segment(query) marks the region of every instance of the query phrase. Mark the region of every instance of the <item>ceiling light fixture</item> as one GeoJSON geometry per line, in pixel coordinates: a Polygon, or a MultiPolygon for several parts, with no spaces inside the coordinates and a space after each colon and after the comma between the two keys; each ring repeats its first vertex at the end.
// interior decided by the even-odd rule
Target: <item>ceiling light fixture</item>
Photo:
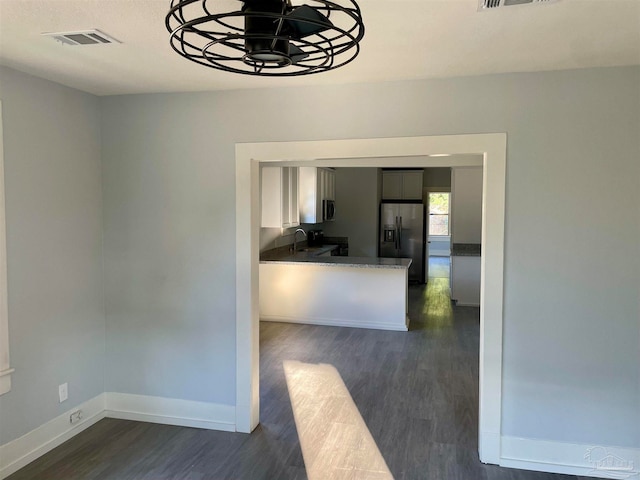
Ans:
{"type": "Polygon", "coordinates": [[[293,6],[290,0],[239,0],[240,10],[225,12],[214,12],[215,6],[222,2],[211,0],[172,0],[170,10],[165,19],[166,28],[171,33],[170,44],[178,54],[196,63],[220,70],[249,75],[274,76],[293,76],[320,73],[343,66],[352,61],[360,51],[359,43],[365,32],[359,5],[353,0],[310,0],[315,6],[303,5],[293,6]]]}

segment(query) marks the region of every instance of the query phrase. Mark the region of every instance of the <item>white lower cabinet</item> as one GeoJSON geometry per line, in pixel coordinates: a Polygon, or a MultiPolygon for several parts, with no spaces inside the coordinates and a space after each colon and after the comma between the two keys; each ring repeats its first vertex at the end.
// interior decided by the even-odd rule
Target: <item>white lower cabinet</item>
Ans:
{"type": "Polygon", "coordinates": [[[261,172],[261,226],[267,228],[287,228],[300,226],[298,190],[299,177],[298,167],[262,167],[261,172]]]}
{"type": "Polygon", "coordinates": [[[259,289],[260,321],[269,321],[403,331],[408,330],[407,303],[407,284],[408,268],[370,268],[362,264],[353,265],[325,264],[313,262],[262,262],[259,266],[259,289]]]}
{"type": "Polygon", "coordinates": [[[456,301],[457,305],[464,306],[480,306],[481,256],[451,256],[451,276],[450,280],[451,294],[451,299],[456,301]]]}

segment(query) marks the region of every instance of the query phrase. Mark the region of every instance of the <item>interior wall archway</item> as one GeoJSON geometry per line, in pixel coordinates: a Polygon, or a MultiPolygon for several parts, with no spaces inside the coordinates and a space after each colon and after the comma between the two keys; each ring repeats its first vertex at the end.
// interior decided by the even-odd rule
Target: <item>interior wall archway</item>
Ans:
{"type": "Polygon", "coordinates": [[[259,424],[259,316],[258,293],[260,204],[259,163],[281,163],[293,166],[308,165],[342,167],[416,167],[483,166],[482,245],[481,266],[479,434],[479,451],[481,462],[498,464],[500,459],[502,387],[503,281],[506,162],[506,133],[410,137],[236,144],[236,431],[251,432],[259,424]]]}

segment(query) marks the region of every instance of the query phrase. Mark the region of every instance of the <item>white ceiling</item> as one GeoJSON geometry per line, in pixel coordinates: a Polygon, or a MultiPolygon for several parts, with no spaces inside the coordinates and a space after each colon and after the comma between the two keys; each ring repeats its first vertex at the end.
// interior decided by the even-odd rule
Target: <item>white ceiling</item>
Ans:
{"type": "Polygon", "coordinates": [[[360,55],[351,64],[336,70],[311,76],[279,79],[246,76],[222,72],[192,63],[175,54],[169,46],[164,20],[170,1],[164,0],[0,0],[0,63],[42,77],[97,95],[213,90],[301,85],[318,85],[401,80],[623,65],[640,65],[640,0],[562,0],[556,3],[507,7],[479,13],[477,0],[359,0],[366,29],[360,55]],[[39,34],[45,32],[81,30],[97,28],[121,41],[114,45],[67,46],[39,34]]]}

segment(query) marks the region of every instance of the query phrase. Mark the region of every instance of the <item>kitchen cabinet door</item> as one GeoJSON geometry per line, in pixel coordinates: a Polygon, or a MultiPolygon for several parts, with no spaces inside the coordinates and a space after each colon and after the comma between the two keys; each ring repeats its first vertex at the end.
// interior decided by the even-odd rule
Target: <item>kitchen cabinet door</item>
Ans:
{"type": "Polygon", "coordinates": [[[457,305],[464,306],[480,306],[481,264],[481,256],[451,256],[451,257],[450,283],[451,291],[451,299],[455,301],[457,305]]]}
{"type": "Polygon", "coordinates": [[[422,200],[423,176],[423,170],[402,171],[398,170],[394,171],[382,171],[382,200],[414,200],[418,201],[422,200]]]}
{"type": "Polygon", "coordinates": [[[321,200],[335,200],[335,171],[333,170],[323,168],[319,168],[319,172],[321,177],[321,192],[322,190],[321,200]]]}
{"type": "Polygon", "coordinates": [[[301,223],[310,224],[322,223],[322,170],[316,167],[299,167],[299,201],[300,219],[301,223]]]}
{"type": "Polygon", "coordinates": [[[422,200],[423,192],[422,193],[423,185],[423,171],[410,171],[402,173],[402,199],[409,200],[422,200]]]}
{"type": "Polygon", "coordinates": [[[299,222],[298,179],[298,167],[263,167],[261,173],[261,226],[267,228],[288,228],[298,226],[299,222]]]}
{"type": "Polygon", "coordinates": [[[313,224],[323,222],[323,200],[329,199],[335,201],[335,171],[330,169],[315,167],[299,167],[299,186],[300,220],[302,223],[313,224]]]}
{"type": "Polygon", "coordinates": [[[286,176],[287,188],[283,195],[283,227],[285,228],[296,227],[300,225],[299,206],[299,196],[298,192],[299,180],[299,174],[298,167],[282,167],[287,172],[283,172],[283,180],[286,176]]]}
{"type": "Polygon", "coordinates": [[[393,171],[383,171],[382,176],[382,198],[385,200],[393,200],[402,199],[402,182],[403,180],[401,172],[393,171]]]}
{"type": "Polygon", "coordinates": [[[328,181],[329,185],[328,189],[327,198],[325,199],[334,200],[334,202],[336,198],[335,185],[335,170],[327,170],[328,176],[328,181]]]}

